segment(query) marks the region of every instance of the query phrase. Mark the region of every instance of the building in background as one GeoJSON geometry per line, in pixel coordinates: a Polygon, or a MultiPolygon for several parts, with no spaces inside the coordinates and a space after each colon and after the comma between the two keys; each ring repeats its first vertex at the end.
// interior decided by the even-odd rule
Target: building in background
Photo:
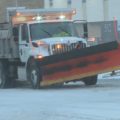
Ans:
{"type": "Polygon", "coordinates": [[[6,17],[6,8],[9,7],[24,6],[28,8],[43,8],[44,6],[44,0],[1,0],[0,3],[0,22],[4,22],[6,17]]]}
{"type": "Polygon", "coordinates": [[[6,12],[6,8],[8,7],[23,6],[24,6],[28,8],[68,8],[66,7],[72,8],[76,8],[77,13],[74,19],[87,20],[89,22],[106,21],[114,20],[113,19],[115,16],[119,21],[120,19],[119,11],[120,0],[1,0],[0,3],[0,22],[4,21],[6,12]]]}
{"type": "Polygon", "coordinates": [[[77,12],[77,15],[76,13],[75,19],[87,20],[89,22],[108,21],[112,21],[115,16],[118,20],[120,20],[120,16],[119,14],[120,10],[119,8],[120,4],[120,0],[45,0],[45,8],[65,8],[67,7],[76,8],[77,12]]]}
{"type": "MultiPolygon", "coordinates": [[[[81,20],[85,20],[88,22],[86,27],[85,26],[84,31],[86,28],[86,32],[87,33],[88,41],[90,37],[91,39],[90,40],[94,41],[95,44],[102,43],[115,40],[116,39],[114,23],[113,21],[115,17],[117,21],[117,28],[119,38],[120,36],[120,6],[120,0],[45,0],[45,8],[76,8],[76,13],[77,13],[74,18],[75,19],[81,20]]],[[[80,25],[79,27],[78,25],[80,34],[84,34],[80,29],[80,25]]]]}
{"type": "Polygon", "coordinates": [[[45,8],[66,8],[67,7],[67,3],[66,0],[45,0],[45,8]]]}

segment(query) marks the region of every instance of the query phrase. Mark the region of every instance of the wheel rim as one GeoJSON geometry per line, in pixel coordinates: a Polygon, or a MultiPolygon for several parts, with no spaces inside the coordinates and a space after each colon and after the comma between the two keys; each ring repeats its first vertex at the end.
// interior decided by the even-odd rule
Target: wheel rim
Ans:
{"type": "Polygon", "coordinates": [[[31,73],[31,79],[34,85],[38,84],[37,83],[37,71],[35,70],[34,69],[31,73]]]}

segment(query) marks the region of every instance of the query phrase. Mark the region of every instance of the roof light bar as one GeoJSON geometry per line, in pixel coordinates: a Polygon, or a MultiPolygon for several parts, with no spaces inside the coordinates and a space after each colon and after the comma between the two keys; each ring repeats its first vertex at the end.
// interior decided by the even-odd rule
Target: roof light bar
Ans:
{"type": "Polygon", "coordinates": [[[53,9],[24,9],[16,10],[16,13],[20,13],[25,15],[26,16],[34,15],[39,14],[39,15],[50,14],[60,14],[61,13],[68,14],[72,13],[70,14],[74,14],[77,12],[73,9],[68,8],[64,8],[58,9],[60,8],[55,8],[53,9]]]}
{"type": "Polygon", "coordinates": [[[52,9],[19,9],[14,11],[12,15],[12,23],[14,24],[25,23],[23,22],[34,21],[49,20],[71,20],[73,15],[77,12],[73,9],[67,8],[60,8],[62,9],[56,8],[52,9]]]}

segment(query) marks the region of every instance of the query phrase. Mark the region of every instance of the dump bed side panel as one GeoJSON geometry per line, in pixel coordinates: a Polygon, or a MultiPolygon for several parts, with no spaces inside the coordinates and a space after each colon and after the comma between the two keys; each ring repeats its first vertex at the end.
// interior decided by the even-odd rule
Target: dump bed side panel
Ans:
{"type": "Polygon", "coordinates": [[[11,29],[9,24],[7,23],[0,23],[0,58],[18,58],[19,57],[18,52],[18,44],[15,40],[14,42],[14,39],[11,34],[11,29]]]}

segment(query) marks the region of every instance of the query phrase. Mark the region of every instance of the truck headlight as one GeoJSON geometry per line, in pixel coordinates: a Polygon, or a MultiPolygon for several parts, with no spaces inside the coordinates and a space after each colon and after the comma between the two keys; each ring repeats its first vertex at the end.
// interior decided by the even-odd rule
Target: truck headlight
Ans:
{"type": "Polygon", "coordinates": [[[61,44],[57,44],[56,47],[57,49],[61,49],[62,47],[62,45],[61,44]]]}
{"type": "Polygon", "coordinates": [[[36,55],[35,58],[36,59],[42,59],[43,57],[41,54],[40,55],[36,55]]]}

